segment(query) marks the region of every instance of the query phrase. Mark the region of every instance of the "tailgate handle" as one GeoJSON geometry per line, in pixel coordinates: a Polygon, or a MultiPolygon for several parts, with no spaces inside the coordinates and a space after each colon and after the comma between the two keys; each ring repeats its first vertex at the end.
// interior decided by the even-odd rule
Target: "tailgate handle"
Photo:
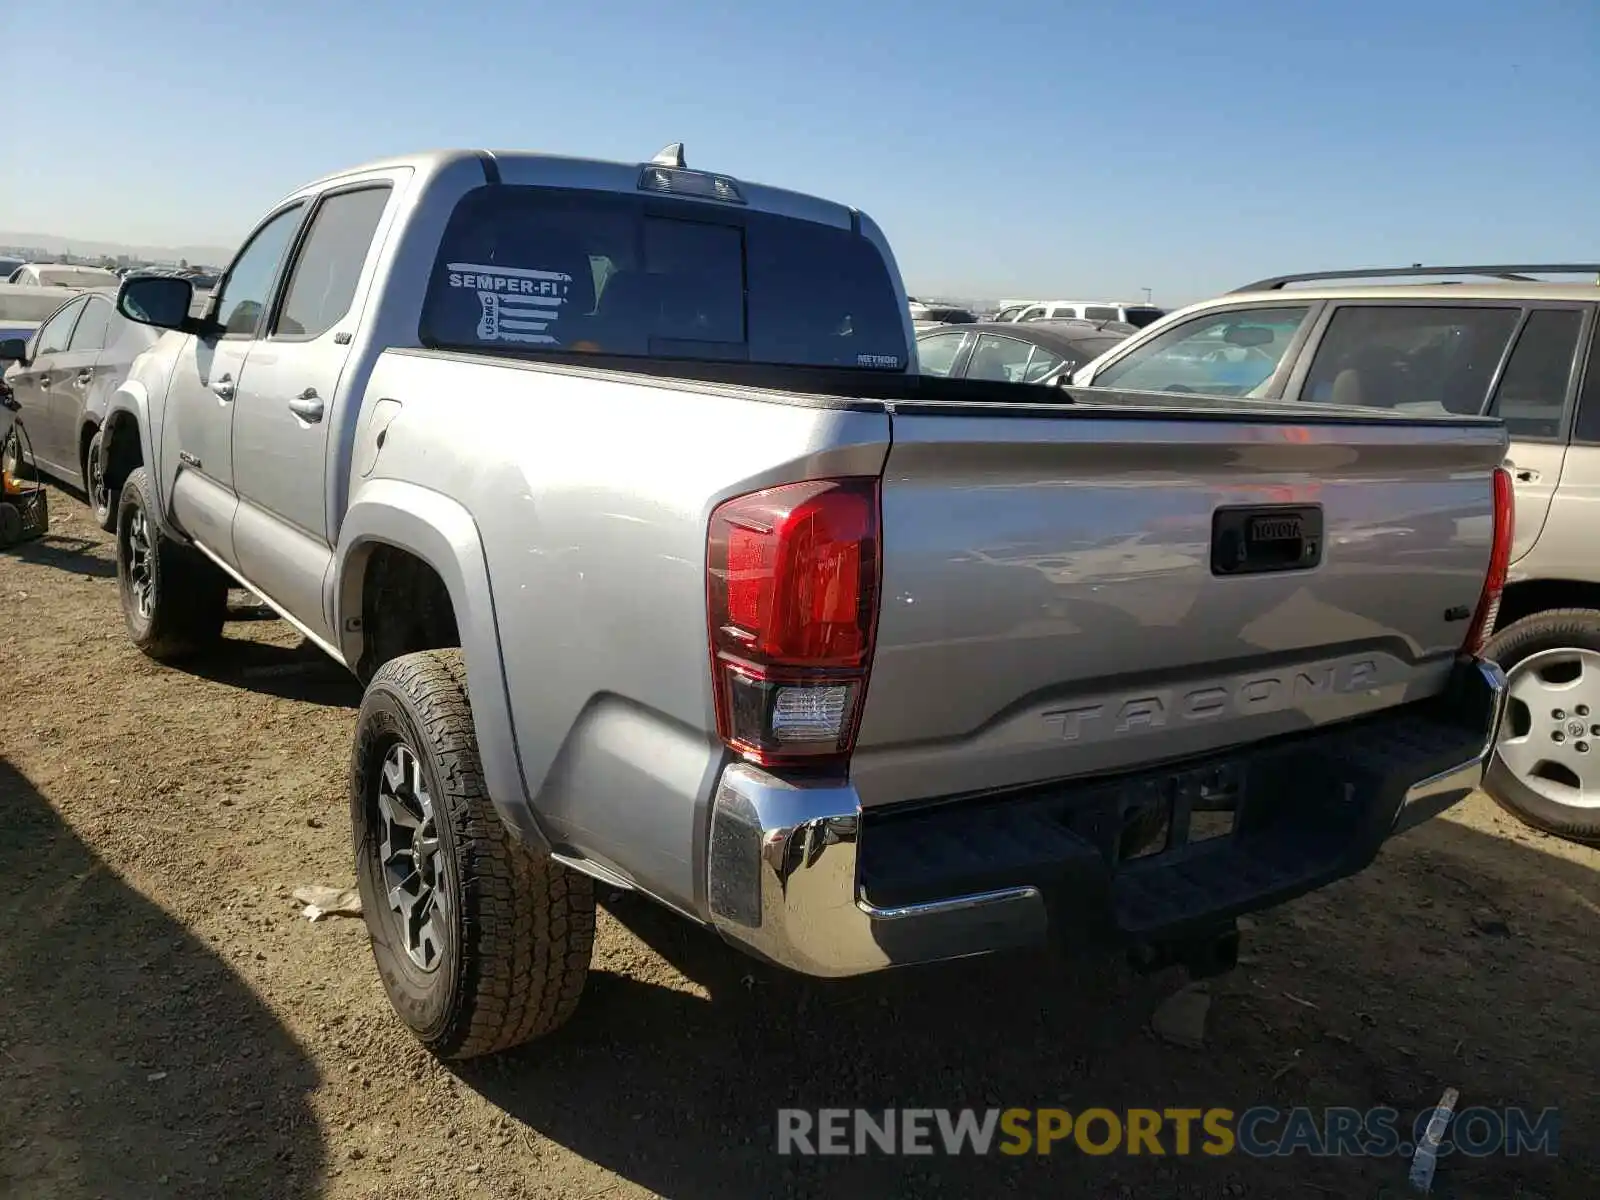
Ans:
{"type": "Polygon", "coordinates": [[[1213,575],[1239,575],[1312,569],[1320,564],[1323,544],[1323,512],[1320,505],[1274,505],[1270,506],[1234,506],[1219,508],[1213,514],[1211,565],[1213,575]]]}

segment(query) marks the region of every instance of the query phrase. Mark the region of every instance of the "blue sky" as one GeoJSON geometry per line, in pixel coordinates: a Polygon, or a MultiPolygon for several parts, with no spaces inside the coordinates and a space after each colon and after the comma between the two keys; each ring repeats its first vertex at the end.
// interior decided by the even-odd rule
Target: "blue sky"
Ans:
{"type": "Polygon", "coordinates": [[[1175,304],[1283,270],[1443,260],[1551,260],[1600,256],[1600,3],[1595,0],[1342,0],[1100,1],[813,0],[802,4],[575,0],[571,4],[310,0],[235,5],[164,0],[73,0],[32,6],[8,31],[5,73],[13,138],[0,199],[0,229],[150,244],[232,244],[270,202],[311,176],[373,157],[451,144],[533,149],[636,161],[683,139],[692,165],[830,196],[868,211],[886,228],[912,290],[983,296],[1140,296],[1175,304]]]}

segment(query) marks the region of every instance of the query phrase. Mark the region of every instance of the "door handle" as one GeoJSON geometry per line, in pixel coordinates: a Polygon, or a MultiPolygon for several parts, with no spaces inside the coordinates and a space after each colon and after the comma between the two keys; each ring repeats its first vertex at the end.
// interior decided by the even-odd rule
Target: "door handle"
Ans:
{"type": "Polygon", "coordinates": [[[235,395],[235,385],[230,374],[225,374],[211,384],[211,390],[224,402],[231,401],[235,395]]]}
{"type": "Polygon", "coordinates": [[[93,377],[93,371],[90,369],[84,369],[79,371],[77,377],[77,381],[81,384],[87,384],[91,382],[93,377]]]}
{"type": "Polygon", "coordinates": [[[1532,483],[1539,481],[1540,473],[1536,470],[1528,468],[1514,468],[1514,477],[1517,482],[1532,483]]]}
{"type": "Polygon", "coordinates": [[[299,395],[290,400],[288,406],[297,417],[309,423],[316,423],[322,421],[325,411],[324,403],[314,388],[308,387],[299,395]]]}

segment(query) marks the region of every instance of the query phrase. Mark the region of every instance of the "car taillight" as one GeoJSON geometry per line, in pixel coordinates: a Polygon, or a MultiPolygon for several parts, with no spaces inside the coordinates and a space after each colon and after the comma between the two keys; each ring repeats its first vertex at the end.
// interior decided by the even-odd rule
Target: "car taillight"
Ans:
{"type": "Polygon", "coordinates": [[[1507,468],[1497,466],[1493,475],[1493,498],[1494,506],[1490,562],[1477,609],[1462,648],[1465,654],[1479,656],[1492,635],[1508,573],[1514,530],[1514,488],[1507,468]]]}
{"type": "Polygon", "coordinates": [[[878,607],[880,565],[878,480],[872,476],[791,483],[734,498],[717,507],[710,518],[707,551],[709,639],[719,737],[737,754],[760,765],[813,764],[846,757],[853,747],[870,666],[878,607]]]}

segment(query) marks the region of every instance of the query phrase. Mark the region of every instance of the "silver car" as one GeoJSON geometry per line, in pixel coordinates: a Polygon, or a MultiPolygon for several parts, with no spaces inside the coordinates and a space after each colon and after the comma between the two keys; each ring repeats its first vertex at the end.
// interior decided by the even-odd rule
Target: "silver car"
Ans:
{"type": "Polygon", "coordinates": [[[27,343],[23,358],[14,362],[4,376],[20,406],[16,417],[27,429],[40,469],[54,478],[84,488],[101,528],[113,528],[115,494],[105,485],[101,459],[100,428],[108,397],[126,378],[135,358],[159,339],[161,331],[126,320],[115,311],[115,291],[106,289],[72,295],[48,314],[27,343]]]}

